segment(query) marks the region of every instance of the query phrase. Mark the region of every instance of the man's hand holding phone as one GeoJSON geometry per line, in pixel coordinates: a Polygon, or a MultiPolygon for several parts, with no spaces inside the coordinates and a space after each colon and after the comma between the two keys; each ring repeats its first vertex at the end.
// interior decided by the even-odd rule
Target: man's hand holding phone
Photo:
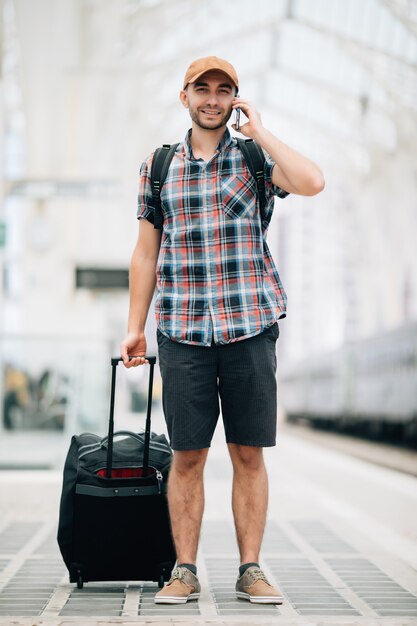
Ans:
{"type": "Polygon", "coordinates": [[[247,137],[254,139],[255,135],[263,128],[260,115],[256,110],[252,104],[245,100],[244,100],[238,95],[233,99],[232,106],[236,113],[235,123],[231,125],[233,129],[241,133],[247,137]],[[240,116],[242,111],[248,119],[247,123],[241,124],[240,116]]]}

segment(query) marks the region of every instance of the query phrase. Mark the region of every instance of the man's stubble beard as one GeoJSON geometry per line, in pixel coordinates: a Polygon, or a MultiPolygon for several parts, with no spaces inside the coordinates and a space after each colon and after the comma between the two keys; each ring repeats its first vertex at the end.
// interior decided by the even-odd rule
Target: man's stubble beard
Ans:
{"type": "Polygon", "coordinates": [[[226,125],[231,116],[232,112],[232,108],[222,117],[217,125],[213,126],[206,125],[199,120],[198,116],[198,112],[190,108],[189,109],[190,116],[193,122],[198,126],[203,129],[208,130],[216,130],[226,125]]]}

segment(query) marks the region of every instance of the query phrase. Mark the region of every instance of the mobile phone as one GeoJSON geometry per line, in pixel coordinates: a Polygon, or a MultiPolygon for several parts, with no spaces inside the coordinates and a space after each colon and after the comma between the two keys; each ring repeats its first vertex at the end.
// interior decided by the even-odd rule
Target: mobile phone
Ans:
{"type": "Polygon", "coordinates": [[[236,130],[239,131],[240,129],[240,112],[241,112],[240,108],[236,108],[235,111],[236,112],[235,123],[236,130]]]}

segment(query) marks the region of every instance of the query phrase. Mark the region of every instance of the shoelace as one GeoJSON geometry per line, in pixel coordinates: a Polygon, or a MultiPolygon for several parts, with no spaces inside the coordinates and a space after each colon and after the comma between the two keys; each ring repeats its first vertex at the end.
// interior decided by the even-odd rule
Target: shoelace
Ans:
{"type": "Polygon", "coordinates": [[[252,570],[248,572],[248,573],[250,577],[253,582],[254,583],[260,580],[264,581],[266,584],[270,585],[264,573],[259,569],[255,569],[257,570],[252,570]]]}
{"type": "Polygon", "coordinates": [[[186,573],[183,568],[175,568],[171,575],[170,579],[168,584],[172,583],[175,579],[181,580],[184,579],[186,573]]]}

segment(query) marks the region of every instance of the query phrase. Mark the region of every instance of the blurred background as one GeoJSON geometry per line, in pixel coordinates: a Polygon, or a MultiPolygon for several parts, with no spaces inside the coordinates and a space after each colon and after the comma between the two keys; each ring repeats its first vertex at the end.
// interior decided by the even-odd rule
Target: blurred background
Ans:
{"type": "MultiPolygon", "coordinates": [[[[417,0],[261,0],[230,0],[1,0],[0,141],[1,145],[0,220],[0,467],[53,467],[60,463],[71,434],[87,431],[105,434],[108,415],[111,355],[117,355],[128,326],[128,267],[138,233],[136,211],[139,165],[157,146],[182,140],[191,122],[178,97],[186,67],[196,58],[213,54],[227,59],[237,68],[243,96],[255,104],[267,129],[322,167],[326,182],[325,191],[314,197],[291,196],[277,201],[267,239],[288,296],[287,318],[280,321],[280,337],[277,344],[280,423],[299,428],[308,425],[415,449],[417,440],[417,123],[417,0]]],[[[148,366],[129,371],[120,366],[115,426],[141,430],[146,408],[148,366]]],[[[157,354],[153,303],[147,325],[148,354],[157,354]]],[[[156,367],[153,404],[161,428],[161,381],[156,367]]]]}

